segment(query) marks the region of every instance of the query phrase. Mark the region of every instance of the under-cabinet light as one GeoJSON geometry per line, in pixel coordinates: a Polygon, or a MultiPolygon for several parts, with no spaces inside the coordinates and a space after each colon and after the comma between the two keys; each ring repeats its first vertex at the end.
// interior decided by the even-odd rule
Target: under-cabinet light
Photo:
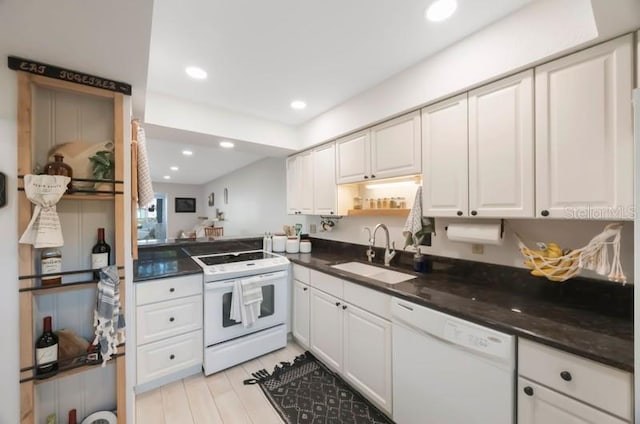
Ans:
{"type": "Polygon", "coordinates": [[[414,186],[418,185],[418,183],[414,181],[399,181],[395,182],[381,183],[368,184],[364,187],[367,189],[388,188],[391,187],[410,186],[414,186]]]}

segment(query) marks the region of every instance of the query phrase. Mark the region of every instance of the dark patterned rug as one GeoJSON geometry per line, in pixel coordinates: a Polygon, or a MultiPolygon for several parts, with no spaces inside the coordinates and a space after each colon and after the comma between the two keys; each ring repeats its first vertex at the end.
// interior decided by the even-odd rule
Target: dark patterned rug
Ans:
{"type": "Polygon", "coordinates": [[[289,424],[393,424],[393,422],[339,377],[323,365],[308,351],[294,359],[293,363],[283,362],[275,366],[274,371],[270,373],[263,369],[253,373],[254,379],[245,380],[243,384],[259,384],[264,393],[285,422],[289,424]]]}

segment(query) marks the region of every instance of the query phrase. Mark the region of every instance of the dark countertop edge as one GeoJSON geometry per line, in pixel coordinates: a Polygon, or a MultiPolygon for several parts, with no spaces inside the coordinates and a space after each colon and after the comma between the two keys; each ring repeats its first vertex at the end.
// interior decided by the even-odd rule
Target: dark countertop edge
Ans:
{"type": "Polygon", "coordinates": [[[203,274],[202,268],[198,270],[180,271],[160,275],[156,275],[145,277],[134,277],[133,283],[145,282],[155,280],[171,278],[197,274],[203,274]]]}
{"type": "MultiPolygon", "coordinates": [[[[577,355],[620,370],[633,373],[634,371],[633,356],[630,362],[621,361],[611,356],[606,356],[568,344],[524,328],[489,319],[442,305],[397,289],[367,282],[367,277],[353,276],[346,272],[330,268],[328,260],[326,264],[319,264],[301,260],[291,255],[286,255],[290,262],[328,274],[368,288],[382,292],[465,320],[516,336],[521,337],[577,355]]],[[[625,344],[629,343],[633,350],[633,342],[600,333],[595,333],[579,328],[571,327],[579,333],[589,333],[605,338],[609,338],[616,342],[625,344]]],[[[546,318],[523,314],[523,317],[530,317],[537,320],[542,320],[546,318]]],[[[457,296],[454,294],[447,294],[451,296],[457,296]]]]}

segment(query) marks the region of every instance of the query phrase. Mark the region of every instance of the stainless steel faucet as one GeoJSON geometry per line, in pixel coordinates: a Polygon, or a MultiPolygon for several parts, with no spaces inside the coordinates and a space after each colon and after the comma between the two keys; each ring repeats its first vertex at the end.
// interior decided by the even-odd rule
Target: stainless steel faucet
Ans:
{"type": "Polygon", "coordinates": [[[386,246],[384,260],[384,265],[389,266],[390,262],[395,255],[395,242],[390,243],[389,231],[385,224],[377,224],[372,232],[368,226],[363,228],[368,231],[369,235],[369,246],[366,253],[369,262],[372,262],[373,257],[375,257],[375,253],[374,249],[375,243],[375,236],[378,229],[381,228],[383,229],[386,237],[386,246]]]}

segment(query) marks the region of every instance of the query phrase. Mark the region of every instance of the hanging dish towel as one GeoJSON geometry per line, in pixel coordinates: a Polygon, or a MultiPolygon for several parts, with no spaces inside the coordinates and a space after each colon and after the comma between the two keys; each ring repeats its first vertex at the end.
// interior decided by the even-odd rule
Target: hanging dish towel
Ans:
{"type": "Polygon", "coordinates": [[[116,353],[118,344],[123,343],[125,339],[124,333],[125,327],[125,323],[120,301],[119,284],[120,282],[116,266],[109,266],[100,269],[100,280],[97,286],[97,304],[94,315],[95,338],[92,344],[99,344],[103,360],[102,367],[110,360],[112,355],[116,353]]]}
{"type": "Polygon", "coordinates": [[[145,208],[154,202],[154,193],[150,174],[146,144],[146,138],[144,129],[140,126],[138,126],[137,141],[137,152],[138,194],[138,206],[141,208],[145,208]]]}
{"type": "Polygon", "coordinates": [[[261,286],[259,284],[260,276],[244,279],[236,280],[233,288],[231,304],[230,319],[242,323],[245,328],[251,326],[259,317],[261,305],[263,299],[261,286]]]}
{"type": "Polygon", "coordinates": [[[430,218],[422,217],[422,187],[420,186],[417,190],[413,206],[407,218],[407,220],[403,229],[403,235],[405,238],[405,243],[404,248],[410,245],[419,246],[425,236],[433,231],[433,224],[430,218]]]}
{"type": "Polygon", "coordinates": [[[59,247],[64,245],[64,241],[61,228],[59,217],[56,211],[56,205],[65,192],[70,181],[70,178],[65,176],[43,175],[33,175],[29,174],[24,176],[24,188],[26,196],[35,206],[33,215],[25,231],[18,242],[25,244],[31,244],[36,248],[59,247]]]}

